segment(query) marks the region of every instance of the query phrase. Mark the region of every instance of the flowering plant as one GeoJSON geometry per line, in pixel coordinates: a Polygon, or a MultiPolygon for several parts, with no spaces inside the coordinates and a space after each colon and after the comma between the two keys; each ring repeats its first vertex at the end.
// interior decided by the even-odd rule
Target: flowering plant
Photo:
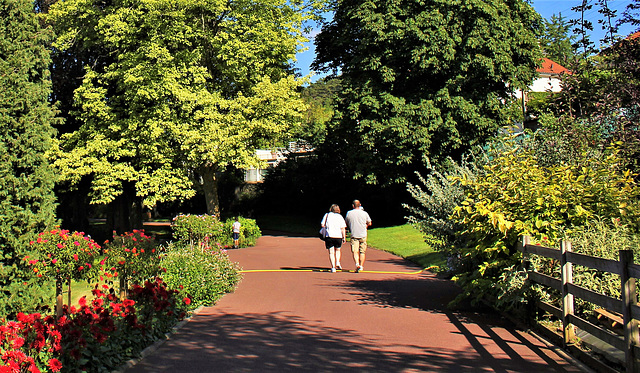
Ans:
{"type": "Polygon", "coordinates": [[[25,371],[32,372],[48,371],[57,372],[61,370],[62,364],[57,357],[61,351],[61,342],[62,336],[56,325],[54,317],[48,316],[44,318],[38,313],[28,314],[18,313],[16,321],[10,321],[0,326],[0,372],[21,372],[25,371]]]}
{"type": "Polygon", "coordinates": [[[39,313],[29,314],[18,313],[17,321],[10,321],[0,325],[0,372],[81,371],[99,372],[115,370],[165,333],[186,315],[184,310],[189,301],[178,296],[177,291],[168,289],[162,280],[157,279],[142,286],[134,286],[131,298],[120,302],[114,294],[114,289],[106,285],[96,285],[93,291],[94,299],[89,301],[84,297],[79,300],[79,307],[63,306],[63,314],[58,319],[51,316],[42,317],[39,313]]]}
{"type": "Polygon", "coordinates": [[[30,241],[31,246],[34,250],[35,257],[26,256],[24,259],[38,277],[46,276],[50,278],[75,279],[90,279],[97,276],[100,265],[105,263],[100,255],[100,246],[82,232],[75,232],[71,233],[67,230],[57,228],[50,231],[40,233],[36,241],[30,241]]]}
{"type": "Polygon", "coordinates": [[[153,237],[147,236],[143,230],[133,230],[133,232],[127,232],[121,235],[114,234],[112,242],[106,241],[104,252],[107,256],[107,262],[108,268],[119,276],[121,281],[121,291],[128,289],[128,282],[130,281],[134,283],[141,284],[146,280],[155,277],[159,272],[159,260],[157,250],[157,243],[153,237]]]}

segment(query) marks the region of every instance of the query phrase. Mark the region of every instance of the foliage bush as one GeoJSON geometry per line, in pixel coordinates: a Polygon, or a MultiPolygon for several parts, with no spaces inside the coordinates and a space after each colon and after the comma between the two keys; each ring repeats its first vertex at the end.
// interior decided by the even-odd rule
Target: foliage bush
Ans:
{"type": "Polygon", "coordinates": [[[197,247],[193,248],[184,242],[179,241],[169,244],[161,258],[161,265],[164,269],[163,278],[170,287],[181,289],[181,293],[191,299],[190,309],[194,309],[200,306],[208,306],[214,304],[221,296],[234,290],[241,277],[237,265],[231,262],[226,252],[221,245],[217,244],[212,247],[197,247]]]}
{"type": "MultiPolygon", "coordinates": [[[[640,250],[637,245],[640,239],[637,233],[632,232],[629,227],[620,223],[620,219],[597,217],[572,231],[563,238],[571,243],[573,252],[595,257],[619,261],[619,250],[631,250],[634,254],[634,262],[638,263],[640,259],[640,250]]],[[[620,299],[621,284],[619,275],[613,273],[605,272],[578,265],[573,265],[573,283],[598,293],[620,299]]],[[[531,256],[527,258],[531,263],[532,269],[558,279],[561,279],[560,267],[557,261],[536,256],[531,256]]],[[[594,309],[594,305],[576,298],[576,312],[587,312],[594,309]]],[[[551,294],[547,296],[547,301],[561,304],[561,300],[558,295],[551,294]]]]}
{"type": "Polygon", "coordinates": [[[545,167],[563,164],[579,165],[587,158],[596,159],[605,156],[606,149],[604,145],[610,135],[611,130],[605,125],[598,122],[591,122],[568,117],[557,118],[550,114],[544,114],[539,117],[539,124],[543,129],[527,135],[523,142],[523,146],[531,150],[540,164],[545,167]]]}
{"type": "MultiPolygon", "coordinates": [[[[237,218],[241,224],[239,243],[239,247],[255,246],[257,240],[262,234],[260,229],[254,219],[248,219],[241,217],[237,218]]],[[[225,246],[231,246],[233,243],[232,234],[233,232],[232,227],[235,219],[227,219],[224,224],[224,235],[215,240],[225,246]]]]}
{"type": "MultiPolygon", "coordinates": [[[[211,215],[178,215],[173,220],[172,228],[173,232],[173,237],[177,240],[182,241],[193,247],[195,245],[205,247],[219,244],[223,246],[231,246],[233,242],[232,235],[232,226],[235,219],[228,219],[224,222],[211,215]]],[[[246,219],[239,216],[239,221],[241,224],[241,230],[239,243],[241,247],[253,246],[261,235],[261,232],[254,219],[246,219]]]]}
{"type": "Polygon", "coordinates": [[[174,239],[188,243],[192,246],[213,239],[215,242],[215,237],[222,237],[224,234],[224,226],[214,215],[185,215],[181,214],[173,218],[172,227],[173,235],[174,239]]]}
{"type": "Polygon", "coordinates": [[[580,231],[599,216],[616,219],[631,232],[637,232],[640,212],[638,201],[640,190],[634,180],[634,175],[624,169],[615,149],[608,149],[603,157],[590,158],[596,153],[583,154],[582,159],[569,163],[542,164],[531,146],[524,139],[511,136],[502,139],[486,149],[485,158],[474,158],[476,173],[463,173],[459,167],[441,174],[433,173],[425,183],[426,192],[415,188],[416,199],[421,205],[422,215],[414,215],[415,220],[425,232],[431,232],[438,227],[452,227],[456,231],[452,246],[440,248],[451,254],[459,254],[458,266],[452,266],[456,273],[455,279],[464,289],[463,296],[476,300],[491,298],[502,308],[516,307],[528,296],[523,286],[525,274],[521,264],[522,256],[515,248],[520,235],[530,235],[536,241],[549,246],[556,245],[565,237],[580,231]],[[460,190],[464,191],[466,198],[456,206],[452,215],[443,220],[439,207],[448,205],[446,198],[459,198],[460,190]]]}
{"type": "Polygon", "coordinates": [[[539,241],[546,239],[552,245],[560,241],[566,233],[570,233],[576,228],[586,225],[588,221],[598,216],[617,218],[632,229],[637,230],[639,213],[638,196],[640,192],[630,172],[619,169],[620,160],[613,151],[603,159],[586,159],[579,165],[555,165],[543,168],[529,150],[511,144],[510,151],[495,153],[490,164],[485,166],[484,175],[474,180],[462,177],[457,179],[467,190],[467,198],[456,209],[454,216],[465,227],[461,234],[467,236],[473,244],[461,248],[463,255],[472,258],[475,270],[458,275],[458,279],[468,295],[481,296],[495,287],[496,280],[504,270],[519,262],[521,255],[515,249],[515,245],[521,235],[528,235],[539,241]]]}
{"type": "Polygon", "coordinates": [[[452,182],[453,177],[465,177],[473,181],[479,172],[478,163],[464,159],[459,164],[449,158],[441,170],[433,166],[427,161],[428,175],[424,176],[418,175],[421,185],[408,183],[407,188],[412,197],[418,202],[419,207],[414,207],[407,204],[403,206],[411,213],[407,218],[410,223],[424,234],[425,240],[431,247],[444,253],[447,258],[448,271],[455,271],[459,263],[459,256],[456,249],[456,243],[457,233],[462,230],[462,226],[456,219],[450,219],[455,209],[465,198],[465,191],[461,184],[452,182]]]}

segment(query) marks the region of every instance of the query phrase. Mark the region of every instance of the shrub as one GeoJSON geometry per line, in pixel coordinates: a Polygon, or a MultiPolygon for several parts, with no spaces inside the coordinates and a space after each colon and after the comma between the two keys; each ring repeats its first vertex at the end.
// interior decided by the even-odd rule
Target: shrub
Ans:
{"type": "Polygon", "coordinates": [[[206,242],[210,240],[215,241],[217,237],[221,237],[225,235],[224,226],[215,216],[209,215],[181,215],[183,214],[177,216],[173,219],[172,228],[174,239],[188,243],[191,246],[204,244],[206,242]]]}
{"type": "MultiPolygon", "coordinates": [[[[637,201],[640,190],[636,185],[630,172],[621,169],[619,160],[614,150],[602,159],[585,158],[577,164],[542,166],[530,150],[521,148],[514,140],[509,140],[493,149],[489,149],[490,163],[486,164],[482,174],[474,179],[464,176],[455,178],[466,191],[467,197],[455,210],[453,217],[464,229],[458,233],[462,238],[457,243],[468,243],[457,248],[469,267],[465,268],[455,278],[463,288],[464,295],[476,300],[491,296],[495,298],[504,297],[505,290],[500,280],[505,272],[518,273],[522,255],[516,251],[516,243],[521,235],[528,235],[541,242],[544,238],[551,245],[558,243],[564,236],[597,216],[617,217],[633,231],[637,231],[639,210],[637,201]]],[[[521,296],[518,289],[512,289],[511,294],[521,296]]],[[[503,304],[517,304],[506,299],[502,299],[503,304]]],[[[509,283],[518,284],[519,280],[514,279],[509,283]]]]}
{"type": "Polygon", "coordinates": [[[444,253],[447,258],[448,270],[455,271],[458,266],[459,256],[456,247],[457,234],[462,230],[462,226],[456,219],[450,219],[455,209],[465,198],[465,190],[460,183],[455,183],[452,179],[464,177],[473,181],[479,172],[477,164],[464,158],[459,164],[449,158],[441,171],[427,162],[429,173],[426,177],[418,175],[420,181],[422,185],[408,184],[407,188],[409,192],[419,205],[419,207],[404,205],[411,215],[407,218],[410,223],[424,234],[425,241],[433,248],[444,253]]]}
{"type": "Polygon", "coordinates": [[[128,283],[141,284],[147,280],[155,278],[159,273],[159,254],[156,249],[157,243],[155,239],[146,235],[143,230],[133,230],[133,232],[127,232],[121,235],[114,235],[112,242],[106,242],[104,252],[106,255],[106,263],[109,268],[116,273],[120,279],[120,288],[121,292],[129,287],[128,283]]]}
{"type": "Polygon", "coordinates": [[[181,242],[169,244],[161,259],[161,266],[166,270],[162,277],[171,288],[180,288],[182,293],[191,299],[190,310],[202,305],[208,306],[213,304],[223,295],[234,290],[240,278],[239,270],[236,264],[232,263],[220,244],[213,247],[193,248],[181,242]]]}
{"type": "MultiPolygon", "coordinates": [[[[572,243],[572,251],[581,254],[619,261],[619,250],[631,250],[634,254],[634,262],[638,263],[640,259],[640,250],[638,246],[639,236],[630,230],[628,226],[621,224],[618,218],[605,218],[597,217],[572,230],[573,231],[564,238],[572,243]]],[[[573,265],[573,283],[598,293],[620,299],[621,284],[619,275],[613,273],[605,272],[578,265],[573,265]]],[[[536,271],[561,279],[559,264],[548,259],[532,261],[536,271]]],[[[592,304],[576,298],[576,312],[586,312],[595,308],[592,304]]],[[[556,298],[551,301],[561,302],[560,298],[556,298]]]]}
{"type": "MultiPolygon", "coordinates": [[[[232,226],[235,219],[228,219],[223,223],[213,216],[209,215],[178,215],[173,220],[172,228],[173,232],[173,236],[176,240],[184,242],[192,247],[197,246],[206,247],[218,244],[229,247],[233,244],[232,233],[232,226]]],[[[241,247],[253,246],[261,235],[261,232],[254,219],[247,219],[240,217],[241,230],[239,243],[241,247]]]]}
{"type": "MultiPolygon", "coordinates": [[[[239,217],[238,219],[241,224],[239,244],[240,247],[254,246],[261,235],[261,231],[255,220],[239,217]]],[[[232,233],[232,226],[235,220],[236,219],[227,219],[224,224],[224,234],[222,237],[218,237],[215,241],[220,243],[224,246],[230,246],[233,244],[232,233]]]]}

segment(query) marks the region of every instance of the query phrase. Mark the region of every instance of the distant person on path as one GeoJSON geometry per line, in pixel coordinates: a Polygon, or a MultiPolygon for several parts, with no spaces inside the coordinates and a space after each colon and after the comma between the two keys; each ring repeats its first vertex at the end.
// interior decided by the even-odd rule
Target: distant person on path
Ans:
{"type": "Polygon", "coordinates": [[[359,200],[354,200],[352,204],[353,205],[353,209],[347,212],[346,219],[346,223],[348,224],[351,235],[350,242],[353,256],[356,266],[356,272],[363,271],[363,266],[365,261],[365,257],[367,246],[367,229],[372,223],[371,219],[368,213],[363,209],[359,200]]]}
{"type": "Polygon", "coordinates": [[[232,226],[233,236],[234,245],[234,249],[237,249],[239,246],[239,238],[240,234],[241,224],[238,217],[236,217],[235,221],[232,226]]]}
{"type": "Polygon", "coordinates": [[[326,228],[328,233],[328,237],[325,241],[325,246],[329,253],[329,257],[331,265],[331,272],[336,272],[336,269],[342,270],[340,262],[341,254],[341,247],[344,242],[346,242],[346,223],[340,212],[340,207],[336,204],[332,204],[329,212],[322,217],[321,226],[326,228]]]}

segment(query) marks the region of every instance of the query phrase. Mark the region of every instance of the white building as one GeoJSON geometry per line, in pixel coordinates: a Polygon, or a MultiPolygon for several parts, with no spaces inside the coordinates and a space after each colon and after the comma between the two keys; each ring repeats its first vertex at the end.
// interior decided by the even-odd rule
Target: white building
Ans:
{"type": "Polygon", "coordinates": [[[269,167],[276,167],[279,163],[287,158],[291,154],[295,154],[308,153],[313,151],[309,144],[303,141],[297,141],[295,142],[289,142],[288,148],[276,148],[273,150],[266,150],[260,149],[256,150],[256,156],[263,162],[263,166],[256,168],[250,168],[245,171],[245,183],[260,183],[264,181],[264,177],[269,167]]]}
{"type": "MultiPolygon", "coordinates": [[[[570,71],[563,66],[547,58],[544,58],[541,66],[536,69],[538,76],[528,88],[528,90],[525,94],[525,103],[527,100],[527,93],[532,92],[559,92],[562,90],[561,83],[561,74],[570,74],[570,71]]],[[[522,91],[516,90],[515,94],[518,99],[522,99],[522,91]]]]}

